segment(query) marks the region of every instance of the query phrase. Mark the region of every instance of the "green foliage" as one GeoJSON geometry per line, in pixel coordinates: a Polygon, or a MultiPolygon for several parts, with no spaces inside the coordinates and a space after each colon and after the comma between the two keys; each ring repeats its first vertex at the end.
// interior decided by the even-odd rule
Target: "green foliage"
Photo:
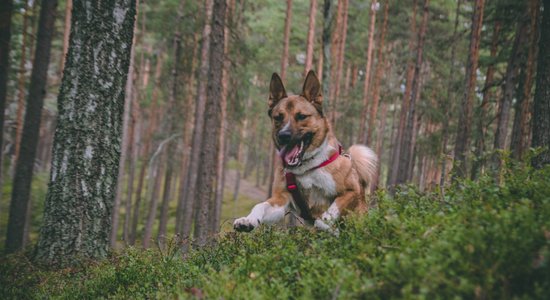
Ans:
{"type": "Polygon", "coordinates": [[[50,271],[35,268],[23,255],[4,258],[0,265],[0,297],[4,299],[17,298],[163,298],[204,296],[208,298],[245,299],[304,298],[310,299],[389,298],[529,298],[548,299],[550,293],[550,168],[536,171],[518,166],[512,166],[503,173],[503,180],[497,185],[491,177],[482,177],[478,182],[462,181],[447,190],[444,196],[436,192],[422,193],[411,187],[404,187],[391,196],[382,191],[376,195],[378,206],[364,216],[351,216],[341,223],[341,233],[338,237],[301,227],[284,230],[274,227],[262,227],[250,234],[229,233],[216,240],[213,245],[193,251],[182,258],[175,241],[164,251],[129,248],[105,261],[73,269],[50,271]]]}

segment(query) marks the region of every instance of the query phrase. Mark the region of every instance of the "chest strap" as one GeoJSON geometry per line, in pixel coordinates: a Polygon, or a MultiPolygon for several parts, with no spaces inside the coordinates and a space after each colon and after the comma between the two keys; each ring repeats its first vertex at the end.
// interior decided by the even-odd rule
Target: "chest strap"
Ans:
{"type": "MultiPolygon", "coordinates": [[[[311,211],[307,202],[302,196],[298,188],[295,174],[287,171],[285,171],[285,177],[287,190],[290,192],[293,198],[294,202],[298,207],[300,211],[300,217],[305,221],[313,225],[314,220],[311,211]]],[[[331,157],[319,165],[307,171],[308,172],[325,166],[331,163],[335,160],[341,155],[342,151],[341,145],[339,145],[338,152],[334,153],[331,157]]]]}

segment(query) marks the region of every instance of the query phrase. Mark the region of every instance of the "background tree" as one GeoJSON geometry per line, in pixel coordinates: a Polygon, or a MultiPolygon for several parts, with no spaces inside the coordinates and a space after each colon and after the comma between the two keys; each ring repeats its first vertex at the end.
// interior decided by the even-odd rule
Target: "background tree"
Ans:
{"type": "Polygon", "coordinates": [[[533,132],[532,147],[543,147],[543,152],[533,158],[533,165],[538,168],[550,164],[550,150],[547,148],[550,147],[550,50],[550,23],[550,0],[543,1],[543,8],[540,37],[539,42],[539,50],[536,85],[533,114],[533,132]]]}
{"type": "Polygon", "coordinates": [[[55,138],[51,177],[45,206],[44,217],[36,252],[36,260],[49,264],[72,264],[79,258],[92,258],[105,257],[109,246],[111,212],[114,198],[120,154],[120,142],[122,135],[122,118],[124,103],[124,92],[129,63],[135,12],[135,0],[121,0],[109,2],[78,1],[74,3],[70,43],[58,104],[60,113],[55,138]],[[92,13],[95,18],[88,18],[92,13]]]}
{"type": "Polygon", "coordinates": [[[37,40],[36,54],[29,89],[29,95],[27,99],[27,106],[19,156],[16,165],[12,194],[6,241],[6,252],[12,252],[19,249],[24,246],[24,234],[30,196],[30,190],[39,137],[39,133],[47,76],[48,67],[50,59],[50,53],[57,2],[56,0],[43,0],[42,2],[37,40]]]}

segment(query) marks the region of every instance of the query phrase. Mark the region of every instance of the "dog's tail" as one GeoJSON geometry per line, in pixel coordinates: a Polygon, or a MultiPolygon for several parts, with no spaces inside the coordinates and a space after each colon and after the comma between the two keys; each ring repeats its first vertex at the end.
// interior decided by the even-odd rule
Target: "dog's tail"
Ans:
{"type": "Polygon", "coordinates": [[[358,173],[361,179],[362,183],[364,187],[370,186],[370,189],[374,189],[377,184],[378,162],[377,156],[373,150],[363,145],[356,144],[350,147],[349,150],[350,155],[353,166],[358,173]]]}

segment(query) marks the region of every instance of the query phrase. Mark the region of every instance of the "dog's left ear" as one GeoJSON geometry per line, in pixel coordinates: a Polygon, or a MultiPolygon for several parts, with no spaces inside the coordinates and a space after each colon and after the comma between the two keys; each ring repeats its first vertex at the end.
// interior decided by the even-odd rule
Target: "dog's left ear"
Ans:
{"type": "Polygon", "coordinates": [[[303,90],[301,95],[314,105],[320,114],[323,115],[322,108],[322,101],[321,86],[319,81],[313,70],[310,70],[307,75],[303,86],[303,90]]]}

